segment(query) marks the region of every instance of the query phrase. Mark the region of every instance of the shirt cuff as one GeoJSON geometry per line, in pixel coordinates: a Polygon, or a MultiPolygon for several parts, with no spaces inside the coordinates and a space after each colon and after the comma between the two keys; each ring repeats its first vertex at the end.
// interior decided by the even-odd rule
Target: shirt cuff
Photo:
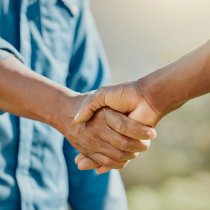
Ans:
{"type": "MultiPolygon", "coordinates": [[[[6,41],[1,38],[0,39],[0,50],[5,52],[8,53],[9,53],[13,55],[23,63],[24,63],[24,60],[20,53],[10,44],[6,41]]],[[[2,61],[4,59],[9,58],[7,57],[5,58],[1,57],[1,54],[0,57],[0,61],[2,61]]],[[[10,58],[9,54],[7,54],[7,55],[3,53],[4,55],[2,56],[9,56],[10,58]]]]}
{"type": "Polygon", "coordinates": [[[1,50],[0,48],[0,62],[10,57],[14,56],[14,55],[8,52],[9,51],[1,50]]]}
{"type": "MultiPolygon", "coordinates": [[[[14,56],[14,55],[8,52],[9,51],[1,50],[0,48],[0,62],[6,59],[7,58],[14,56]]],[[[6,112],[4,112],[0,110],[0,115],[4,114],[6,112]]]]}

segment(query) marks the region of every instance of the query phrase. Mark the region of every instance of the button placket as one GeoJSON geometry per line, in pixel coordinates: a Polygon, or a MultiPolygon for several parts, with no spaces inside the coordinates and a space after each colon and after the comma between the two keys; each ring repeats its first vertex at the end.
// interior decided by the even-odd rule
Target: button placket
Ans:
{"type": "Polygon", "coordinates": [[[77,3],[71,0],[61,0],[63,3],[68,9],[72,17],[78,17],[79,15],[79,8],[77,4],[75,4],[77,3]]]}

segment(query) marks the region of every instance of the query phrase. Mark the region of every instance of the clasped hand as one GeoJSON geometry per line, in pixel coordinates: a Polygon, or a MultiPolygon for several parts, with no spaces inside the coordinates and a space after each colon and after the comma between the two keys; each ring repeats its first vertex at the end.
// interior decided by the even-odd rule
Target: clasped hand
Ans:
{"type": "Polygon", "coordinates": [[[139,86],[140,80],[136,81],[133,81],[122,83],[116,85],[103,87],[92,93],[90,93],[89,97],[84,101],[80,110],[75,118],[75,123],[80,124],[82,123],[84,127],[89,126],[93,128],[92,141],[89,146],[84,140],[84,145],[94,148],[100,148],[97,152],[93,151],[89,153],[84,149],[82,147],[79,151],[83,154],[79,154],[75,159],[76,164],[78,164],[79,169],[84,170],[97,168],[97,173],[99,174],[104,173],[113,168],[118,169],[125,167],[129,160],[137,157],[138,153],[147,150],[150,144],[150,139],[154,139],[156,135],[154,128],[160,119],[159,115],[153,110],[141,94],[140,85],[139,86]]]}

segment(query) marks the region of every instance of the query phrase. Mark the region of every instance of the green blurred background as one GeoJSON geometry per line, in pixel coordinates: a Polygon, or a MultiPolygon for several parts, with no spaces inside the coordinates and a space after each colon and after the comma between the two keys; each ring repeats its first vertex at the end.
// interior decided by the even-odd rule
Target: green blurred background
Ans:
{"type": "MultiPolygon", "coordinates": [[[[207,95],[191,101],[178,110],[170,114],[161,121],[157,127],[158,137],[152,141],[151,148],[146,152],[140,154],[138,158],[130,162],[128,166],[121,171],[122,176],[127,192],[130,210],[171,210],[175,209],[184,210],[210,210],[210,139],[209,135],[210,125],[210,96],[207,95]]],[[[114,83],[141,77],[174,60],[183,54],[202,44],[209,39],[210,29],[210,0],[128,0],[91,0],[91,6],[111,67],[114,83]]]]}

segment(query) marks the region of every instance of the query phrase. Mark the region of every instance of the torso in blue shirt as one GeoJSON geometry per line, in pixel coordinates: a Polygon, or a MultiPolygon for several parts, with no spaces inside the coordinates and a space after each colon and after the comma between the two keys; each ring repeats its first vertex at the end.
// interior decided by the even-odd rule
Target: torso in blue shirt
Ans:
{"type": "MultiPolygon", "coordinates": [[[[15,116],[8,113],[5,113],[0,116],[0,210],[43,210],[66,209],[67,198],[73,209],[84,210],[95,210],[106,209],[108,210],[127,209],[126,199],[120,178],[117,171],[112,172],[98,177],[93,170],[84,172],[79,171],[73,161],[77,152],[58,131],[46,124],[15,116]]],[[[109,69],[104,54],[90,11],[88,1],[70,0],[0,0],[0,37],[14,46],[21,54],[25,60],[25,64],[38,73],[51,79],[60,84],[77,91],[83,92],[98,88],[99,86],[108,84],[110,80],[109,69]]]]}

